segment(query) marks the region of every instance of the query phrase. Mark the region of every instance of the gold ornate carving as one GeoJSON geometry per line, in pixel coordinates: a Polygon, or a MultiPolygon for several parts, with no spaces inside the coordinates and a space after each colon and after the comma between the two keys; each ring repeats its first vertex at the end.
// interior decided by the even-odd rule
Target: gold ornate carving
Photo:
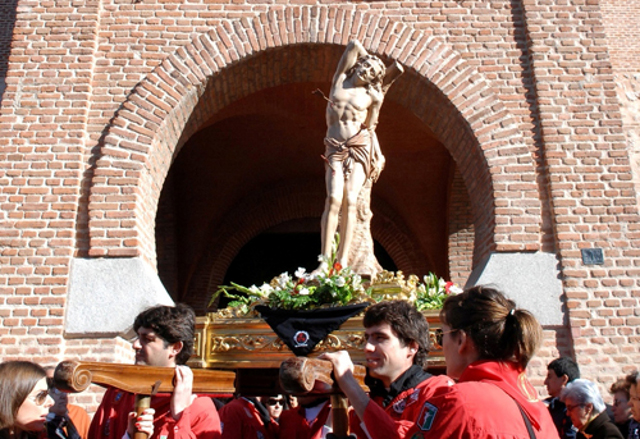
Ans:
{"type": "Polygon", "coordinates": [[[285,347],[284,343],[275,335],[255,335],[233,336],[214,336],[212,333],[211,342],[210,354],[214,355],[221,352],[227,352],[235,350],[253,352],[261,350],[269,350],[282,351],[285,347]]]}
{"type": "MultiPolygon", "coordinates": [[[[277,368],[283,360],[295,356],[263,320],[258,318],[236,318],[228,317],[220,318],[219,314],[210,314],[209,316],[197,318],[197,334],[196,340],[201,345],[197,350],[199,354],[191,360],[208,368],[226,368],[230,369],[249,368],[277,368]]],[[[337,330],[330,334],[314,348],[311,358],[327,351],[347,350],[355,363],[364,363],[364,330],[362,326],[362,317],[355,317],[348,320],[337,330]]],[[[440,324],[437,311],[424,312],[431,328],[430,341],[435,350],[430,353],[429,360],[430,366],[442,367],[444,363],[440,346],[436,346],[433,332],[440,324]]]]}

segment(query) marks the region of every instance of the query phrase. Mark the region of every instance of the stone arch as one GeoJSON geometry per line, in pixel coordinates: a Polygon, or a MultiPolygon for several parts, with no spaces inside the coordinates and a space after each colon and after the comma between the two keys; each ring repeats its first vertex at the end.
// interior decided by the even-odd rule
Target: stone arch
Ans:
{"type": "Polygon", "coordinates": [[[309,75],[331,76],[334,64],[316,59],[318,69],[302,69],[294,65],[283,71],[267,68],[260,73],[246,69],[240,77],[225,75],[225,69],[265,52],[270,59],[285,56],[293,48],[312,50],[315,45],[344,45],[352,38],[357,37],[371,53],[399,60],[406,68],[405,79],[392,89],[389,95],[411,110],[432,129],[454,158],[472,200],[476,233],[474,259],[478,261],[494,250],[537,250],[540,216],[529,212],[541,210],[535,191],[535,173],[533,157],[518,136],[517,127],[505,107],[480,73],[440,39],[375,13],[321,6],[297,6],[260,13],[252,19],[243,18],[224,21],[207,33],[199,35],[160,64],[136,87],[112,122],[99,153],[91,185],[89,203],[90,256],[142,256],[155,265],[154,222],[159,194],[173,159],[187,139],[201,128],[204,120],[235,100],[262,88],[295,81],[302,76],[309,81],[309,75]],[[528,224],[522,220],[526,208],[528,224]]]}

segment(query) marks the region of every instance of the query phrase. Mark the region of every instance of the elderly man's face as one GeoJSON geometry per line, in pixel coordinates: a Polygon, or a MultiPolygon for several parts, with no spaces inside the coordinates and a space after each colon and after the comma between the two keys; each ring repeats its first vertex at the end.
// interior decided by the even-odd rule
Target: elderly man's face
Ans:
{"type": "Polygon", "coordinates": [[[593,411],[593,405],[589,403],[581,404],[572,398],[568,397],[565,400],[567,414],[569,415],[573,424],[576,428],[581,429],[587,424],[590,418],[593,411]]]}

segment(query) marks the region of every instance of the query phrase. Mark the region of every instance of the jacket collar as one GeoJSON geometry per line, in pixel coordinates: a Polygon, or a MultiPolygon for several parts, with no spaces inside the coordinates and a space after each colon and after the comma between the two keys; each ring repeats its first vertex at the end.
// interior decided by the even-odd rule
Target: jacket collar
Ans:
{"type": "Polygon", "coordinates": [[[406,390],[414,388],[419,384],[433,375],[425,371],[419,366],[414,364],[395,380],[390,386],[388,390],[383,385],[381,380],[367,376],[365,380],[366,384],[370,387],[370,393],[371,397],[378,397],[382,398],[382,406],[385,407],[389,405],[396,397],[406,390]]]}

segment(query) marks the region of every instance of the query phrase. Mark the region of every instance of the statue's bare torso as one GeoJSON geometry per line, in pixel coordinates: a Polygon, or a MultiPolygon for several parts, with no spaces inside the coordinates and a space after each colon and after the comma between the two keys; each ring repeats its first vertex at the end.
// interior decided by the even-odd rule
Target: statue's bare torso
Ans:
{"type": "Polygon", "coordinates": [[[346,74],[342,74],[340,79],[334,84],[330,98],[332,102],[327,105],[326,113],[327,131],[327,137],[333,138],[340,141],[345,141],[358,133],[367,122],[368,111],[372,104],[373,100],[365,87],[354,87],[344,88],[345,84],[346,74]]]}

